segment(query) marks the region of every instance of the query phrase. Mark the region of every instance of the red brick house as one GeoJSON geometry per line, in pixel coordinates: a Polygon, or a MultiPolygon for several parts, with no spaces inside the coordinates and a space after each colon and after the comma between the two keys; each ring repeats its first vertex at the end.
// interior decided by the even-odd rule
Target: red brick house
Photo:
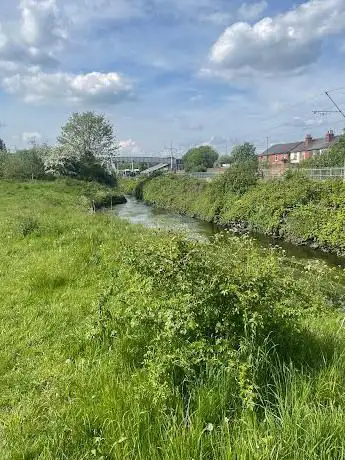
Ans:
{"type": "Polygon", "coordinates": [[[259,162],[268,162],[268,169],[273,169],[277,173],[282,172],[291,165],[296,165],[306,159],[325,153],[327,149],[339,141],[341,136],[335,136],[333,131],[331,130],[326,133],[325,138],[318,138],[314,139],[311,135],[307,135],[304,141],[300,141],[284,144],[277,144],[272,146],[266,151],[259,155],[259,162]]]}

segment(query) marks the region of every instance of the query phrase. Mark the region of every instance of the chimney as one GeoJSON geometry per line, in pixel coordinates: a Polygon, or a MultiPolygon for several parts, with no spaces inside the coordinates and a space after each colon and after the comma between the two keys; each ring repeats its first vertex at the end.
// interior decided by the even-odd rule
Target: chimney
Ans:
{"type": "Polygon", "coordinates": [[[333,130],[329,130],[326,135],[326,140],[328,144],[332,143],[335,138],[334,132],[333,130]]]}
{"type": "Polygon", "coordinates": [[[305,138],[305,146],[306,148],[310,146],[313,140],[312,136],[309,133],[305,138]]]}

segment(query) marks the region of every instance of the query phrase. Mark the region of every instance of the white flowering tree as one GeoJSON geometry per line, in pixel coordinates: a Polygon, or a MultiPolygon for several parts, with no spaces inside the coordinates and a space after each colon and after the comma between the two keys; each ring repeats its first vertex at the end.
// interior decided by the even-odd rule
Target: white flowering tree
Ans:
{"type": "Polygon", "coordinates": [[[108,159],[114,157],[118,148],[112,125],[110,121],[106,119],[104,115],[99,115],[93,112],[88,111],[83,113],[73,113],[66,124],[62,128],[61,134],[58,138],[58,142],[62,148],[65,157],[72,159],[81,160],[85,157],[92,156],[101,162],[108,161],[108,159]]]}
{"type": "Polygon", "coordinates": [[[45,160],[46,170],[56,175],[63,175],[72,176],[80,179],[95,180],[111,185],[115,185],[116,180],[111,171],[118,148],[112,125],[103,115],[99,115],[92,112],[86,112],[82,113],[73,113],[66,124],[62,128],[60,136],[58,138],[59,146],[51,150],[49,157],[45,160]]]}

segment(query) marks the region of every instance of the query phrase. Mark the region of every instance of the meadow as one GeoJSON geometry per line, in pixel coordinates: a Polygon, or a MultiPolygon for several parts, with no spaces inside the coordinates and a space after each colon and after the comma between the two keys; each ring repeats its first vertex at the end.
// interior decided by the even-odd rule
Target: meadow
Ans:
{"type": "Polygon", "coordinates": [[[120,220],[110,212],[91,212],[90,208],[97,198],[108,204],[107,197],[118,196],[118,191],[97,185],[69,180],[21,182],[0,181],[0,310],[1,322],[0,345],[0,459],[52,459],[139,459],[144,460],[229,459],[343,459],[345,454],[345,389],[344,272],[317,261],[302,262],[285,256],[283,251],[259,248],[247,237],[218,236],[206,243],[187,241],[183,235],[146,229],[120,220]]]}

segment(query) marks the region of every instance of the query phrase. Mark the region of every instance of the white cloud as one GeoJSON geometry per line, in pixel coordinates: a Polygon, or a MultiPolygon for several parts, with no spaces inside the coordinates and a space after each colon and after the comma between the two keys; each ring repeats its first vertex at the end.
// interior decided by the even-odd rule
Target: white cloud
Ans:
{"type": "Polygon", "coordinates": [[[132,139],[128,139],[119,142],[119,152],[121,156],[137,156],[144,155],[143,149],[142,148],[137,142],[132,139]]]}
{"type": "Polygon", "coordinates": [[[55,0],[45,0],[41,1],[33,0],[21,0],[20,4],[21,18],[21,35],[25,42],[30,46],[50,49],[51,47],[55,48],[60,43],[67,39],[67,33],[61,13],[57,7],[55,0]]]}
{"type": "Polygon", "coordinates": [[[249,76],[257,74],[267,75],[295,73],[315,62],[321,54],[323,41],[329,36],[339,34],[345,30],[345,0],[311,0],[288,12],[274,17],[266,17],[252,26],[245,22],[238,22],[227,28],[212,48],[210,58],[213,69],[207,69],[203,72],[215,73],[232,78],[239,76],[249,76]]]}
{"type": "Polygon", "coordinates": [[[39,133],[35,132],[23,132],[21,138],[22,136],[22,141],[27,144],[30,143],[38,143],[42,138],[42,137],[39,133]]]}
{"type": "Polygon", "coordinates": [[[116,73],[102,73],[94,72],[86,74],[75,75],[67,73],[53,73],[51,74],[41,72],[31,75],[23,75],[17,74],[3,79],[3,86],[7,92],[21,96],[27,102],[43,102],[54,100],[71,103],[91,103],[98,104],[115,103],[121,101],[122,99],[131,97],[131,86],[123,77],[116,73]]]}
{"type": "Polygon", "coordinates": [[[0,70],[1,74],[7,74],[27,67],[38,66],[49,68],[59,65],[55,54],[61,47],[68,35],[62,25],[63,22],[55,0],[45,0],[41,1],[31,0],[21,0],[19,7],[20,15],[20,20],[13,23],[0,24],[0,70]]]}
{"type": "Polygon", "coordinates": [[[267,9],[268,5],[267,1],[266,0],[262,0],[262,1],[255,3],[248,4],[244,2],[238,10],[238,18],[241,20],[246,20],[250,21],[256,19],[267,9]]]}

